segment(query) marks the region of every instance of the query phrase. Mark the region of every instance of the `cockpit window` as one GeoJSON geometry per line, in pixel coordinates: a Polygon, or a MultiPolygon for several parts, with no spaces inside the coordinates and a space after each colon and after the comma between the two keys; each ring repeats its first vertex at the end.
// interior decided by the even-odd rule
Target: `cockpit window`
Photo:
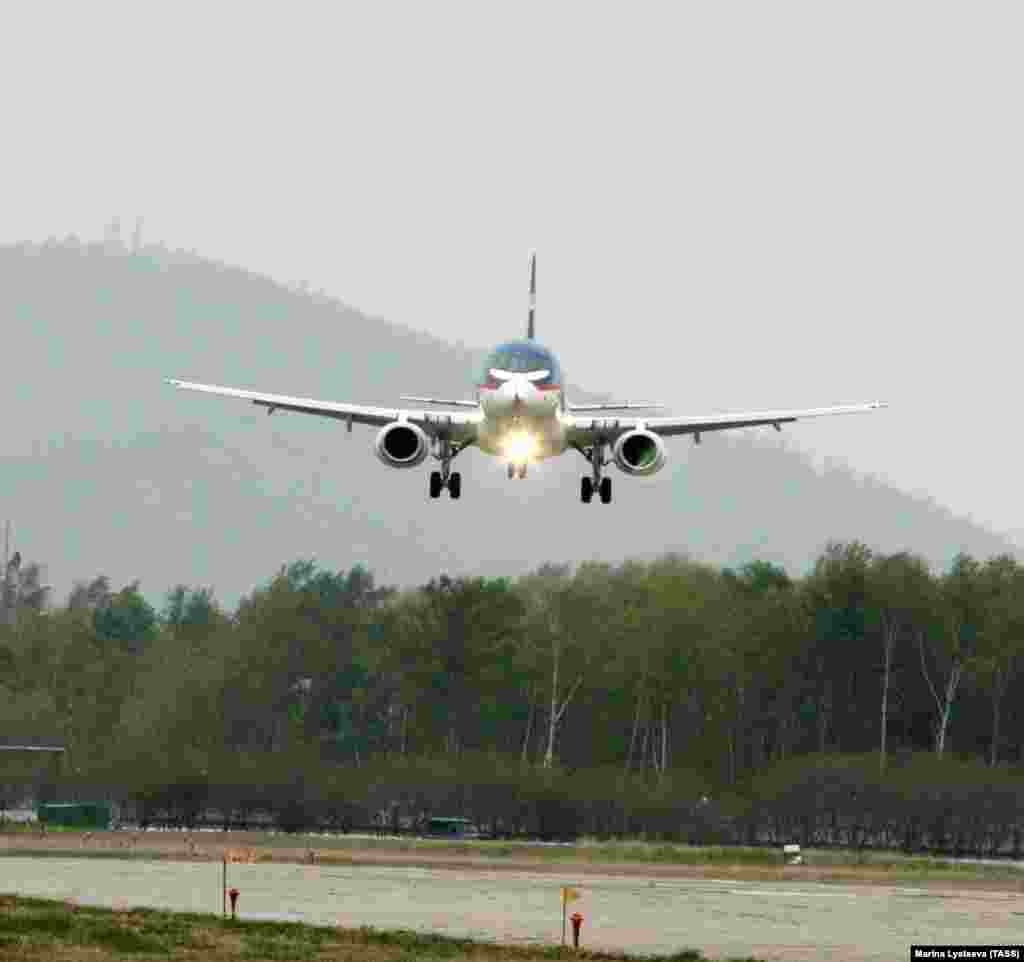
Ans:
{"type": "Polygon", "coordinates": [[[547,370],[549,375],[537,382],[541,384],[548,383],[561,384],[561,371],[557,360],[549,350],[531,341],[511,342],[500,345],[486,358],[481,383],[485,383],[490,377],[491,368],[519,373],[547,370]]]}

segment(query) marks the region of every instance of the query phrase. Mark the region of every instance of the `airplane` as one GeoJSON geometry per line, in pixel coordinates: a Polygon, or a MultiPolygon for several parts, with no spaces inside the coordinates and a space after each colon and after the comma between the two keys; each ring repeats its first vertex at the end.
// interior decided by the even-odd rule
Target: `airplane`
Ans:
{"type": "Polygon", "coordinates": [[[567,400],[562,370],[554,353],[535,340],[536,252],[530,256],[529,304],[525,339],[501,343],[486,357],[473,400],[402,396],[402,401],[457,409],[442,411],[367,406],[288,396],[171,379],[165,381],[176,388],[247,400],[267,409],[268,416],[280,411],[304,413],[344,421],[350,434],[354,423],[380,427],[373,447],[378,458],[392,468],[414,468],[431,456],[440,465],[429,477],[429,496],[436,500],[445,488],[453,501],[461,495],[461,473],[450,470],[453,460],[470,446],[506,461],[508,478],[526,478],[528,465],[573,450],[589,462],[589,473],[581,478],[580,500],[590,504],[595,491],[603,504],[612,501],[612,479],[603,472],[612,463],[626,476],[649,476],[661,470],[668,461],[664,438],[689,434],[698,445],[703,434],[714,431],[769,425],[780,431],[782,424],[813,417],[866,412],[888,406],[881,402],[804,409],[705,415],[608,417],[607,412],[662,409],[662,404],[624,401],[593,404],[572,404],[567,400]]]}

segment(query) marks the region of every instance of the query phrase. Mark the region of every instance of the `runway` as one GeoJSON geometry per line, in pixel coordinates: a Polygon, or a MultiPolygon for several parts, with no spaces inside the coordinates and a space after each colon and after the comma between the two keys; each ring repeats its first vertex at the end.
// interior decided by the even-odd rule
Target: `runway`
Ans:
{"type": "MultiPolygon", "coordinates": [[[[911,943],[1024,943],[1024,896],[1011,892],[813,883],[757,882],[603,875],[560,874],[478,869],[444,869],[366,865],[328,866],[259,863],[229,865],[228,883],[240,889],[240,918],[280,919],[349,927],[402,928],[511,943],[558,943],[561,937],[560,886],[577,886],[582,897],[570,907],[584,916],[582,946],[588,948],[667,954],[694,947],[710,958],[752,956],[774,962],[887,962],[906,957],[911,943]]],[[[184,911],[219,912],[221,908],[221,863],[122,859],[6,856],[0,859],[0,891],[114,907],[143,906],[184,911]]]]}

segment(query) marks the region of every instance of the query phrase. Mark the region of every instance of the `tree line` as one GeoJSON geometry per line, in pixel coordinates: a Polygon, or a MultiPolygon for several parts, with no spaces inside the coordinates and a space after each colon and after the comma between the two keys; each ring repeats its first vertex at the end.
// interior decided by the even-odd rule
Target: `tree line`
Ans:
{"type": "Polygon", "coordinates": [[[363,823],[375,812],[469,814],[497,832],[636,834],[703,840],[761,842],[793,836],[824,844],[891,844],[985,851],[1020,846],[1024,569],[1010,555],[979,559],[962,554],[940,573],[912,553],[880,554],[857,542],[827,544],[809,573],[797,578],[767,561],[724,570],[673,555],[648,562],[547,564],[517,579],[438,577],[414,589],[380,586],[362,566],[332,573],[310,561],[293,562],[226,612],[209,588],[174,587],[155,611],[134,583],[115,591],[105,577],[77,584],[63,604],[53,604],[35,563],[8,572],[0,644],[0,729],[12,740],[59,740],[68,750],[56,769],[4,758],[9,794],[33,780],[54,797],[100,791],[132,803],[142,816],[193,820],[213,808],[225,822],[244,823],[262,810],[285,825],[363,823]]]}

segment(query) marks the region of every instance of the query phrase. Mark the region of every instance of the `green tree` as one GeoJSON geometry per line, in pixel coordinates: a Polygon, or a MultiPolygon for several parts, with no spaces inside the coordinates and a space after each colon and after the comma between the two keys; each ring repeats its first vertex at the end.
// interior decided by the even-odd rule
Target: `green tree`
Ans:
{"type": "Polygon", "coordinates": [[[641,630],[647,640],[638,642],[638,649],[646,656],[643,674],[648,702],[649,722],[640,751],[641,763],[645,763],[649,741],[653,768],[660,783],[664,780],[670,766],[672,719],[679,712],[695,716],[694,703],[707,688],[708,675],[723,667],[719,619],[727,608],[726,593],[721,577],[714,569],[681,558],[669,557],[650,564],[645,582],[646,597],[641,630]]]}
{"type": "Polygon", "coordinates": [[[133,582],[119,592],[108,597],[93,610],[93,624],[96,635],[102,641],[118,643],[126,649],[137,651],[141,650],[157,637],[158,619],[154,609],[139,592],[139,582],[133,582]]]}
{"type": "Polygon", "coordinates": [[[1012,556],[1002,555],[987,560],[980,573],[985,619],[975,656],[970,665],[970,675],[975,684],[989,692],[992,708],[992,723],[989,763],[993,768],[998,762],[1003,702],[1009,683],[1016,675],[1024,650],[1024,571],[1012,556]]]}
{"type": "Polygon", "coordinates": [[[867,635],[868,572],[872,557],[872,550],[858,541],[846,543],[832,542],[827,545],[804,584],[804,593],[814,624],[813,641],[807,653],[807,668],[816,685],[817,751],[822,755],[826,751],[830,730],[837,748],[846,730],[863,730],[855,709],[858,687],[865,675],[863,661],[858,657],[867,635]]]}
{"type": "Polygon", "coordinates": [[[178,585],[167,593],[166,600],[159,619],[173,639],[199,642],[217,632],[225,630],[230,625],[230,618],[219,608],[211,588],[191,589],[184,585],[178,585]]]}

